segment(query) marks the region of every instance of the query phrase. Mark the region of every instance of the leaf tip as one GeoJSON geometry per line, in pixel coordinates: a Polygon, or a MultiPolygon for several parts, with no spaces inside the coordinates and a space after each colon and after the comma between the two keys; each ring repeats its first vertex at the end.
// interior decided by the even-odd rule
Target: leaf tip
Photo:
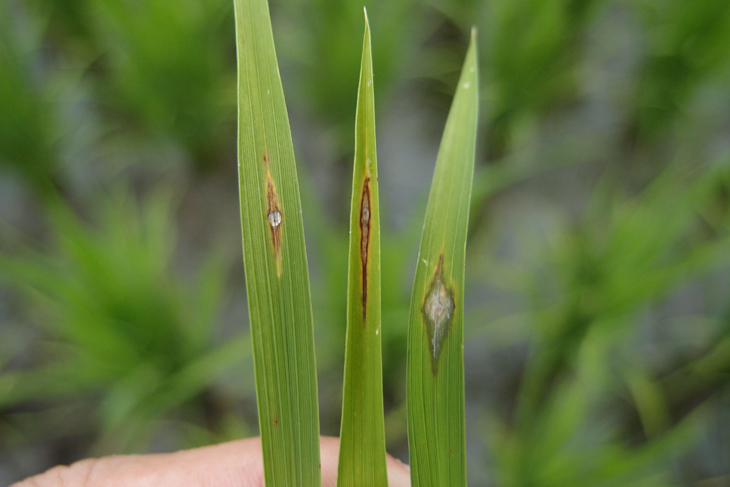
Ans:
{"type": "Polygon", "coordinates": [[[364,19],[365,27],[365,36],[369,38],[370,29],[368,16],[366,6],[363,6],[364,19]]]}

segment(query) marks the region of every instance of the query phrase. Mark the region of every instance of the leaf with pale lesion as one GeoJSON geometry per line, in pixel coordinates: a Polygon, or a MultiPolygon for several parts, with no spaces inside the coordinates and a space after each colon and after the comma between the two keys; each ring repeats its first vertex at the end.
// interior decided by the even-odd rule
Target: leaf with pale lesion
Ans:
{"type": "Polygon", "coordinates": [[[414,487],[431,486],[457,487],[466,485],[464,369],[463,354],[463,325],[465,252],[474,161],[478,112],[478,77],[475,32],[473,34],[441,142],[427,207],[411,301],[407,367],[408,381],[407,385],[409,452],[411,463],[411,479],[414,487]]]}

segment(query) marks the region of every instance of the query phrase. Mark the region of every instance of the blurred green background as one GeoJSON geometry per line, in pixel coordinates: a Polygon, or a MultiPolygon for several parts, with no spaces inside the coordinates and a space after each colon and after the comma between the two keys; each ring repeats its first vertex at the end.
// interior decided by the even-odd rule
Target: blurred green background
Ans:
{"type": "MultiPolygon", "coordinates": [[[[472,24],[479,28],[482,108],[467,266],[466,357],[468,475],[473,486],[730,486],[730,3],[725,0],[367,0],[373,33],[383,225],[383,318],[386,430],[389,452],[406,460],[405,347],[408,302],[423,214],[438,144],[472,24]]],[[[5,485],[53,466],[93,455],[174,450],[257,434],[257,419],[240,242],[236,172],[235,53],[231,0],[0,0],[0,485],[5,485]]],[[[350,0],[271,0],[274,31],[298,158],[312,285],[323,434],[338,434],[344,346],[347,230],[355,102],[363,27],[361,3],[350,0]]]]}

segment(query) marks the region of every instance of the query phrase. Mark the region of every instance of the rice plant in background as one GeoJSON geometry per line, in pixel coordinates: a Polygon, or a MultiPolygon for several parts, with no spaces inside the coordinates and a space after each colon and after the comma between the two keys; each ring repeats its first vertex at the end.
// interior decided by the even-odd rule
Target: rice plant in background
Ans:
{"type": "Polygon", "coordinates": [[[97,19],[93,33],[104,50],[104,67],[99,80],[101,90],[105,90],[114,112],[124,115],[141,136],[151,135],[161,144],[176,142],[197,169],[213,169],[225,155],[227,138],[233,128],[229,122],[233,114],[232,98],[234,86],[233,72],[226,63],[225,34],[229,34],[230,4],[222,0],[207,1],[189,0],[174,2],[160,0],[132,3],[116,0],[82,0],[97,19]]]}
{"type": "Polygon", "coordinates": [[[12,24],[8,6],[4,2],[0,7],[0,73],[0,106],[3,110],[0,119],[0,169],[9,168],[26,179],[34,188],[42,193],[48,190],[58,170],[58,160],[55,148],[58,135],[58,128],[54,110],[44,97],[48,88],[43,84],[44,80],[32,75],[33,66],[32,52],[37,49],[40,43],[40,26],[29,22],[19,25],[12,24]],[[14,42],[13,34],[23,40],[14,42]],[[21,30],[25,34],[21,37],[17,35],[21,30]]]}
{"type": "Polygon", "coordinates": [[[218,395],[210,379],[249,356],[250,342],[247,334],[232,337],[225,345],[217,346],[214,334],[227,274],[225,257],[211,253],[192,286],[171,272],[177,232],[172,224],[171,193],[160,191],[140,203],[126,191],[119,191],[92,214],[93,226],[86,223],[64,203],[57,202],[49,211],[52,252],[42,252],[24,246],[22,235],[9,239],[5,226],[0,229],[6,243],[14,241],[12,248],[0,253],[0,280],[33,305],[33,312],[29,317],[46,339],[23,354],[32,367],[5,371],[0,377],[0,410],[6,412],[6,418],[22,428],[29,403],[48,403],[46,414],[28,418],[36,428],[65,410],[64,428],[55,428],[48,439],[56,439],[65,435],[96,435],[96,453],[134,451],[146,448],[166,425],[162,418],[177,415],[181,431],[205,418],[225,438],[225,424],[230,415],[225,398],[218,395]]]}

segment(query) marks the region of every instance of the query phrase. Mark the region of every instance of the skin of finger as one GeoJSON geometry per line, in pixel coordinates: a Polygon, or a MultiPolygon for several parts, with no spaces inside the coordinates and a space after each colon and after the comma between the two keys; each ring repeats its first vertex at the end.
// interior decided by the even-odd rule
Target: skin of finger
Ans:
{"type": "MultiPolygon", "coordinates": [[[[68,467],[60,466],[16,484],[10,487],[189,487],[264,487],[260,438],[251,438],[212,446],[166,454],[112,456],[99,459],[83,460],[68,467]]],[[[323,437],[321,441],[321,459],[323,487],[336,487],[339,438],[323,437]]],[[[410,479],[408,467],[389,456],[388,461],[390,487],[410,487],[410,479]]]]}

